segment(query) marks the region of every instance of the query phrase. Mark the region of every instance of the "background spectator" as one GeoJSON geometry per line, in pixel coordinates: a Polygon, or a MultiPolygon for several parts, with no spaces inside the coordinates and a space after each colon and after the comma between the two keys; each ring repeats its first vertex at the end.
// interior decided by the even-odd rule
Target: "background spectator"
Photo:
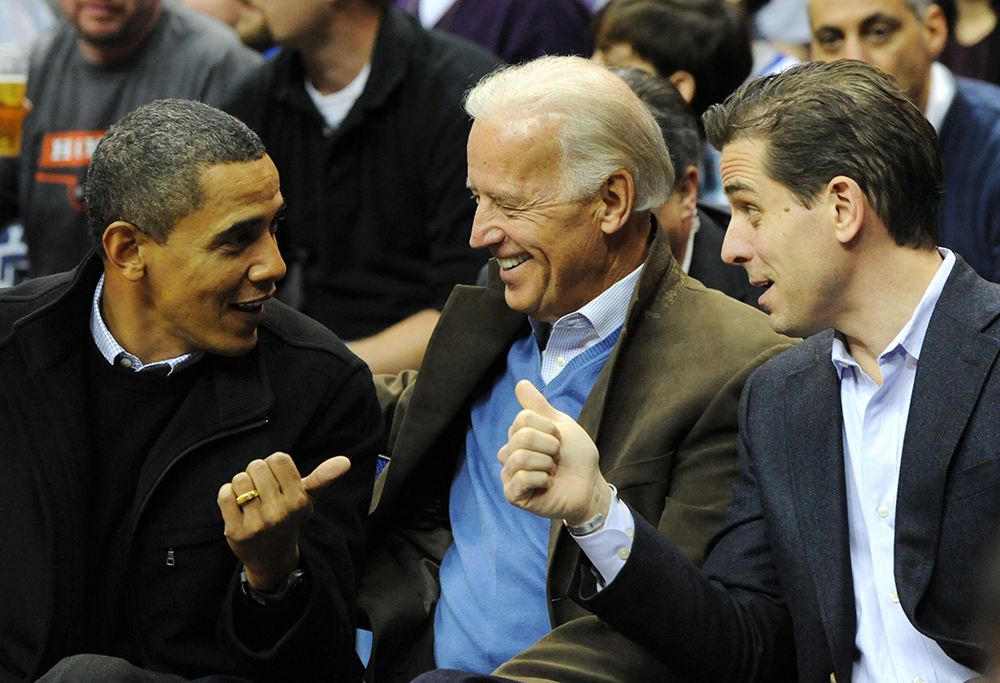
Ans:
{"type": "Polygon", "coordinates": [[[260,62],[260,56],[241,44],[232,30],[172,0],[130,0],[105,7],[82,0],[62,0],[67,19],[36,42],[32,50],[26,95],[34,107],[25,119],[21,159],[0,159],[0,178],[7,184],[0,196],[0,221],[20,215],[23,222],[32,277],[67,270],[76,265],[91,247],[86,228],[83,181],[91,153],[108,126],[139,105],[162,97],[180,97],[220,105],[233,81],[260,62]]]}
{"type": "Polygon", "coordinates": [[[515,64],[544,55],[589,55],[593,48],[587,33],[591,10],[584,0],[395,0],[398,6],[418,16],[423,26],[445,31],[472,41],[484,47],[508,63],[515,64]]]}
{"type": "Polygon", "coordinates": [[[292,11],[280,2],[261,5],[274,37],[283,50],[243,80],[227,108],[260,134],[281,175],[287,204],[283,248],[293,270],[282,296],[339,335],[377,373],[417,368],[442,307],[456,282],[472,283],[488,254],[471,249],[468,242],[475,206],[466,187],[465,143],[471,123],[460,107],[463,92],[499,63],[493,55],[466,40],[422,28],[417,20],[384,0],[345,0],[310,4],[310,11],[292,11]]]}

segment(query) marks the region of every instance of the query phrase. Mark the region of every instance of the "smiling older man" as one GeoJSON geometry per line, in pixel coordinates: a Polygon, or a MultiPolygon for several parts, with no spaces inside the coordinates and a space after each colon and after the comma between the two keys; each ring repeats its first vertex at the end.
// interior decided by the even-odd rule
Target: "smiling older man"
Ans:
{"type": "Polygon", "coordinates": [[[499,667],[512,678],[548,678],[559,672],[571,681],[650,680],[663,676],[661,664],[564,598],[575,549],[568,536],[582,531],[551,524],[504,503],[496,455],[519,408],[513,386],[526,378],[556,404],[579,419],[602,444],[606,457],[600,464],[622,496],[697,562],[730,497],[734,461],[736,400],[750,370],[788,345],[788,341],[769,331],[764,315],[688,278],[671,255],[668,242],[651,220],[651,210],[666,201],[674,177],[659,128],[646,108],[621,80],[597,64],[576,58],[545,58],[490,75],[469,94],[465,107],[474,119],[467,147],[468,183],[477,206],[470,242],[494,254],[487,288],[457,287],[446,307],[418,375],[376,378],[391,420],[390,463],[379,481],[370,561],[358,603],[370,620],[375,639],[370,672],[376,681],[408,681],[414,674],[438,666],[489,672],[499,667]]]}
{"type": "Polygon", "coordinates": [[[0,549],[0,574],[7,592],[0,604],[0,682],[34,680],[56,664],[44,681],[174,681],[211,674],[240,674],[254,681],[359,680],[362,667],[353,652],[352,608],[381,422],[369,372],[327,329],[271,299],[285,269],[274,235],[284,203],[277,172],[257,136],[232,116],[195,102],[164,99],[139,108],[110,129],[95,152],[88,173],[88,218],[98,251],[72,272],[36,279],[0,295],[0,460],[6,494],[0,498],[0,514],[8,523],[0,549]]]}

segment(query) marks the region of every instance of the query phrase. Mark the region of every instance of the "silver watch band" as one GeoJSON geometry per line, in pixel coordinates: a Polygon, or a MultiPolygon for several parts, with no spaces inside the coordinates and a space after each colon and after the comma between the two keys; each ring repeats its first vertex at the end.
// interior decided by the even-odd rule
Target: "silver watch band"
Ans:
{"type": "MultiPolygon", "coordinates": [[[[571,535],[576,537],[585,536],[601,529],[604,525],[606,521],[603,514],[599,513],[592,518],[578,525],[571,525],[563,519],[563,524],[571,535]]],[[[613,506],[618,497],[617,489],[614,485],[609,483],[612,494],[612,501],[611,506],[613,506]]]]}

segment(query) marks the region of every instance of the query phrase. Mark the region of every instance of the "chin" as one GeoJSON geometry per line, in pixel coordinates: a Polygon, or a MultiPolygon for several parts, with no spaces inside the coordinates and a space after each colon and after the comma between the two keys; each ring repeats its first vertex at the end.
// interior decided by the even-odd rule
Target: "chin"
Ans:
{"type": "Polygon", "coordinates": [[[255,331],[252,337],[236,339],[224,340],[217,344],[204,349],[207,353],[227,357],[237,357],[245,355],[253,350],[257,343],[257,335],[255,331]]]}

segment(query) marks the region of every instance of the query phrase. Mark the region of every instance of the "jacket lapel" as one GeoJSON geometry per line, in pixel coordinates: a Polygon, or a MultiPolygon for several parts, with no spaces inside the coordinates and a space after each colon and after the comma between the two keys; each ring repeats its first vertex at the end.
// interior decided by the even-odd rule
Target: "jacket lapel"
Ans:
{"type": "MultiPolygon", "coordinates": [[[[622,350],[630,343],[633,329],[647,316],[660,316],[673,302],[680,289],[684,276],[669,250],[669,244],[653,219],[650,248],[643,271],[632,295],[624,324],[614,347],[581,409],[578,422],[599,446],[601,455],[601,471],[615,483],[611,470],[621,454],[614,452],[614,445],[600,442],[600,428],[606,412],[608,397],[613,388],[616,366],[622,350]],[[654,312],[651,307],[655,300],[659,304],[654,312]]],[[[550,526],[547,584],[551,622],[556,625],[589,613],[565,596],[579,552],[579,546],[570,540],[560,520],[554,520],[550,526]]],[[[621,377],[619,382],[629,382],[631,378],[621,377]]]]}
{"type": "Polygon", "coordinates": [[[853,659],[856,617],[850,556],[843,435],[843,422],[839,379],[830,357],[833,334],[830,329],[815,338],[815,353],[809,361],[788,377],[784,388],[786,449],[784,455],[791,479],[795,512],[807,565],[812,574],[817,602],[837,671],[849,670],[853,659]]]}
{"type": "Polygon", "coordinates": [[[1000,352],[1000,340],[981,331],[995,319],[1000,307],[1000,299],[993,286],[986,286],[959,257],[932,315],[921,351],[910,407],[902,452],[896,514],[894,572],[903,607],[911,621],[916,624],[914,612],[930,581],[937,555],[948,472],[954,454],[982,390],[984,383],[1000,352]]]}
{"type": "MultiPolygon", "coordinates": [[[[387,476],[382,494],[383,499],[393,499],[402,483],[408,481],[413,469],[424,466],[417,454],[434,452],[434,444],[455,420],[459,412],[465,410],[484,384],[492,383],[506,358],[507,351],[517,337],[528,330],[526,316],[507,307],[504,297],[504,289],[495,260],[490,261],[490,283],[486,289],[458,285],[442,312],[442,320],[450,321],[451,328],[438,330],[432,336],[407,411],[405,422],[396,440],[397,447],[393,459],[393,465],[386,470],[387,476]]],[[[464,418],[461,423],[464,428],[469,422],[464,418]]]]}

